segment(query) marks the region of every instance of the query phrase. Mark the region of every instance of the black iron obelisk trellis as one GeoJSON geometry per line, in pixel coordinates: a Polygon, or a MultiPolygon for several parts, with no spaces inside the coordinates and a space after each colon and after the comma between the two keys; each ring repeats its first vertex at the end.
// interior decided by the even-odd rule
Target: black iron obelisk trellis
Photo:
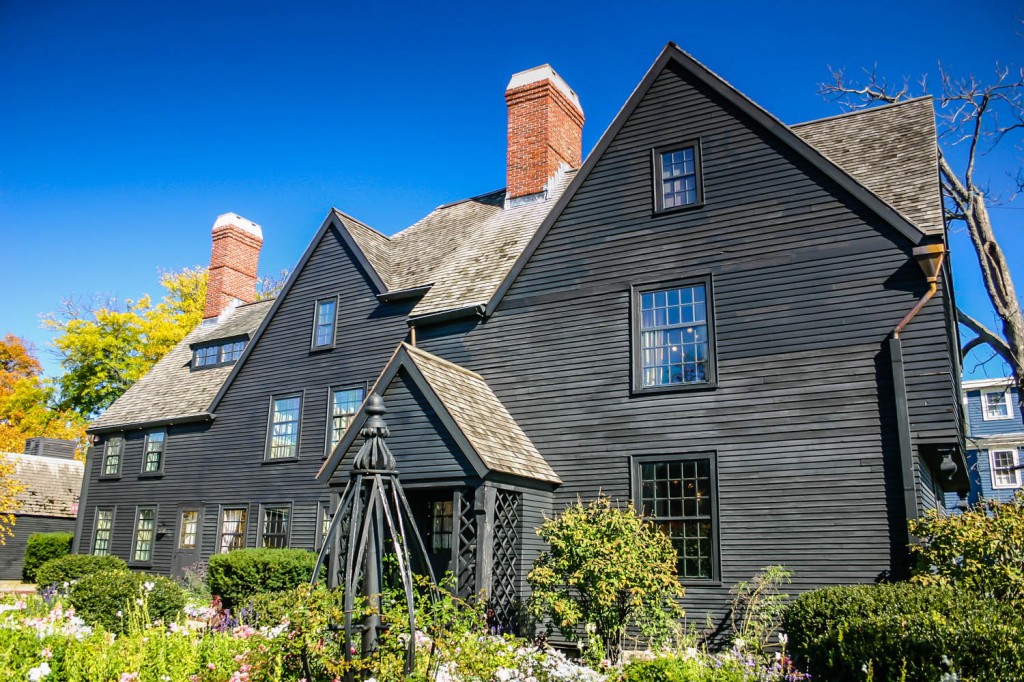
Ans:
{"type": "MultiPolygon", "coordinates": [[[[368,417],[359,433],[365,440],[355,458],[350,476],[328,530],[314,570],[312,582],[316,583],[325,559],[332,554],[328,566],[328,585],[344,587],[344,657],[350,663],[354,650],[354,633],[361,632],[361,655],[366,657],[375,650],[380,632],[379,609],[371,608],[371,614],[363,617],[360,623],[352,622],[356,594],[364,596],[371,607],[379,605],[379,594],[385,579],[382,560],[387,544],[391,545],[405,596],[409,615],[410,636],[406,648],[405,672],[412,672],[415,662],[416,632],[412,556],[410,549],[417,551],[421,565],[430,577],[432,587],[436,584],[423,540],[415,524],[409,504],[401,487],[395,459],[384,441],[390,433],[382,417],[386,410],[382,398],[374,392],[368,398],[365,409],[368,417]]],[[[345,680],[354,680],[350,666],[345,680]]]]}

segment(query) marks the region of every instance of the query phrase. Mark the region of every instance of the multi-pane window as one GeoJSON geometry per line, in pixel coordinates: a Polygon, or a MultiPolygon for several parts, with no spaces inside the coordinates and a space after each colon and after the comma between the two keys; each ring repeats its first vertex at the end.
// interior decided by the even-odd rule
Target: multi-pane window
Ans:
{"type": "Polygon", "coordinates": [[[704,457],[658,461],[640,461],[639,466],[639,502],[644,514],[650,516],[656,525],[669,536],[678,556],[677,569],[682,578],[712,579],[715,571],[715,548],[713,492],[713,472],[711,459],[704,457]]]}
{"type": "Polygon", "coordinates": [[[246,343],[244,340],[241,340],[225,344],[221,347],[220,362],[232,362],[238,359],[245,347],[246,343]]]}
{"type": "Polygon", "coordinates": [[[281,459],[298,457],[299,428],[301,409],[301,396],[291,396],[290,397],[276,398],[272,399],[268,453],[268,459],[281,459]]]}
{"type": "Polygon", "coordinates": [[[134,545],[132,557],[134,562],[145,563],[151,562],[155,529],[156,509],[138,509],[137,514],[134,545]]]}
{"type": "Polygon", "coordinates": [[[708,281],[674,288],[638,291],[634,304],[639,306],[639,328],[634,352],[639,354],[637,369],[640,389],[658,387],[711,383],[713,378],[709,291],[708,281]]]}
{"type": "Polygon", "coordinates": [[[246,345],[246,341],[244,339],[213,345],[209,345],[201,347],[195,349],[194,354],[193,367],[204,367],[228,363],[236,361],[240,356],[246,345]]]}
{"type": "Polygon", "coordinates": [[[97,509],[95,523],[93,547],[93,554],[101,556],[109,555],[114,516],[114,510],[110,509],[97,509]]]}
{"type": "Polygon", "coordinates": [[[288,544],[290,508],[286,506],[276,506],[274,507],[265,507],[263,511],[263,522],[261,535],[263,548],[286,548],[288,544]]]}
{"type": "Polygon", "coordinates": [[[207,347],[196,348],[194,355],[194,367],[202,367],[217,364],[219,347],[217,346],[207,346],[207,347]]]}
{"type": "Polygon", "coordinates": [[[1002,389],[982,392],[982,396],[983,416],[984,420],[999,420],[1012,418],[1013,414],[1010,398],[1010,389],[1002,389]]]}
{"type": "Polygon", "coordinates": [[[431,527],[431,551],[435,553],[451,549],[453,526],[453,502],[449,500],[432,502],[431,527]]]}
{"type": "Polygon", "coordinates": [[[157,431],[147,434],[145,441],[142,473],[156,473],[162,471],[162,460],[166,438],[166,432],[162,431],[157,431]]]}
{"type": "Polygon", "coordinates": [[[224,508],[221,513],[220,536],[218,547],[220,554],[245,547],[246,522],[247,518],[247,509],[243,507],[224,508]]]}
{"type": "Polygon", "coordinates": [[[195,549],[197,545],[199,514],[199,510],[185,510],[181,512],[178,546],[179,549],[195,549]]]}
{"type": "Polygon", "coordinates": [[[318,506],[318,524],[319,522],[316,550],[319,551],[323,546],[327,537],[333,517],[330,510],[330,502],[321,502],[318,506]]]}
{"type": "Polygon", "coordinates": [[[328,347],[334,345],[335,335],[335,327],[337,308],[337,298],[317,300],[316,306],[313,347],[328,347]]]}
{"type": "Polygon", "coordinates": [[[694,205],[701,202],[700,185],[700,162],[697,144],[691,144],[675,149],[658,153],[656,157],[656,167],[658,200],[657,205],[658,210],[694,205]]]}
{"type": "Polygon", "coordinates": [[[344,389],[332,391],[330,422],[330,438],[328,450],[328,454],[334,449],[357,412],[364,398],[364,389],[360,388],[344,389]]]}
{"type": "Polygon", "coordinates": [[[1018,451],[1015,449],[991,450],[991,464],[993,488],[1015,488],[1021,486],[1021,470],[1017,468],[1019,464],[1018,451]]]}
{"type": "Polygon", "coordinates": [[[123,437],[112,437],[107,442],[105,448],[103,471],[103,475],[111,476],[120,474],[121,461],[123,453],[124,441],[123,437]]]}

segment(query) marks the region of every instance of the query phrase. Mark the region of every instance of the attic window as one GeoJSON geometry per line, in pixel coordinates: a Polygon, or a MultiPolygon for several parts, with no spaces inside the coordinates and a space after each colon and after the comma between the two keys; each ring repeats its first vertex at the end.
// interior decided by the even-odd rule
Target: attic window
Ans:
{"type": "Polygon", "coordinates": [[[655,151],[653,160],[655,180],[655,210],[660,211],[696,206],[703,204],[703,199],[699,142],[694,141],[666,149],[655,151]]]}
{"type": "Polygon", "coordinates": [[[316,301],[312,345],[312,349],[321,349],[332,348],[335,344],[335,334],[337,310],[337,297],[331,297],[316,301]]]}
{"type": "Polygon", "coordinates": [[[200,368],[226,364],[234,362],[239,358],[246,345],[246,340],[237,340],[224,343],[199,347],[194,350],[192,368],[200,368]]]}

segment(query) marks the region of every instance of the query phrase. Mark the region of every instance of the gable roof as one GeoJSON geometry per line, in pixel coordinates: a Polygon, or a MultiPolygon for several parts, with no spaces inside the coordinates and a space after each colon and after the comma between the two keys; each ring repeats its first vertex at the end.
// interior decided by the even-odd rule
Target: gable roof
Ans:
{"type": "MultiPolygon", "coordinates": [[[[493,472],[555,484],[561,483],[560,479],[480,375],[418,348],[401,343],[369,393],[382,394],[401,369],[405,369],[412,380],[423,393],[481,477],[493,472]]],[[[355,441],[367,417],[364,403],[316,477],[326,483],[340,467],[345,454],[355,441]]]]}
{"type": "Polygon", "coordinates": [[[232,370],[233,365],[217,366],[195,370],[191,369],[192,347],[221,340],[251,336],[269,311],[273,301],[268,300],[238,306],[217,323],[202,323],[193,330],[98,417],[89,427],[89,432],[111,431],[158,423],[165,424],[176,423],[209,417],[213,399],[232,370]]]}
{"type": "Polygon", "coordinates": [[[0,457],[15,466],[14,478],[26,487],[16,498],[22,504],[15,513],[21,515],[72,518],[77,517],[77,508],[84,470],[83,463],[72,459],[44,456],[9,453],[0,453],[0,457]]]}
{"type": "Polygon", "coordinates": [[[856,111],[791,126],[793,131],[926,233],[941,235],[944,228],[938,168],[938,151],[933,102],[930,96],[856,111]]]}
{"type": "MultiPolygon", "coordinates": [[[[552,226],[578,191],[619,132],[662,72],[672,64],[681,68],[738,109],[755,123],[836,183],[912,243],[919,244],[928,239],[928,234],[863,184],[848,170],[841,167],[775,117],[673,43],[669,42],[602,136],[579,170],[509,271],[484,309],[484,316],[490,316],[552,226]]],[[[869,175],[873,170],[865,167],[861,171],[869,175]]],[[[886,159],[875,157],[875,161],[882,162],[886,159]]],[[[937,178],[937,163],[933,167],[937,178]]]]}

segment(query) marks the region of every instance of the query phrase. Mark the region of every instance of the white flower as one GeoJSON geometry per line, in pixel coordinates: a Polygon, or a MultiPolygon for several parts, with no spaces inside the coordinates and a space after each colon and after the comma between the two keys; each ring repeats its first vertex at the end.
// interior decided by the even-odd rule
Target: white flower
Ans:
{"type": "Polygon", "coordinates": [[[699,655],[697,648],[693,647],[688,647],[685,652],[685,659],[696,659],[699,655]]]}
{"type": "Polygon", "coordinates": [[[789,636],[784,633],[779,633],[778,638],[779,643],[784,647],[788,644],[788,637],[789,636]]]}
{"type": "Polygon", "coordinates": [[[116,614],[119,618],[123,617],[123,612],[120,610],[118,610],[116,614]]]}
{"type": "Polygon", "coordinates": [[[141,605],[143,604],[143,600],[140,598],[136,598],[135,601],[136,605],[142,606],[141,605]]]}
{"type": "Polygon", "coordinates": [[[152,592],[155,586],[155,582],[147,581],[143,583],[143,588],[144,588],[146,592],[152,592]]]}
{"type": "Polygon", "coordinates": [[[736,638],[734,641],[734,647],[739,650],[742,650],[745,646],[745,642],[744,640],[740,638],[736,638]]]}
{"type": "Polygon", "coordinates": [[[51,671],[49,664],[47,662],[43,662],[40,666],[31,668],[28,673],[29,680],[32,682],[38,682],[43,678],[47,676],[51,671]]]}

